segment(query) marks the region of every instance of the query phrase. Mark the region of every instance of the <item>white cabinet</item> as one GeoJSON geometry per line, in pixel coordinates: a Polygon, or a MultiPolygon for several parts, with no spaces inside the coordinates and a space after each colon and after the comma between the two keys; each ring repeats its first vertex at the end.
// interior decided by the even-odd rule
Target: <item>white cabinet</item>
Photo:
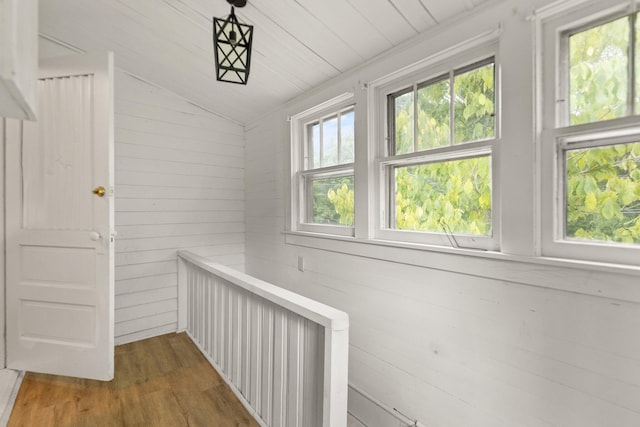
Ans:
{"type": "Polygon", "coordinates": [[[35,120],[35,114],[37,90],[38,55],[38,0],[0,0],[0,117],[35,120]]]}

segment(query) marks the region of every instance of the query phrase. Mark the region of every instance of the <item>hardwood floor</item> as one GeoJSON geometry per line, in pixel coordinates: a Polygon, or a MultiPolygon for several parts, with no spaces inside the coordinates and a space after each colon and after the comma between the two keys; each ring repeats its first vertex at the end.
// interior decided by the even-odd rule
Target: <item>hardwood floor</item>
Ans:
{"type": "Polygon", "coordinates": [[[41,427],[54,426],[58,427],[149,426],[194,427],[199,426],[234,427],[259,426],[185,333],[166,335],[116,347],[115,352],[115,377],[113,381],[105,382],[42,374],[26,373],[7,426],[13,427],[41,427]]]}

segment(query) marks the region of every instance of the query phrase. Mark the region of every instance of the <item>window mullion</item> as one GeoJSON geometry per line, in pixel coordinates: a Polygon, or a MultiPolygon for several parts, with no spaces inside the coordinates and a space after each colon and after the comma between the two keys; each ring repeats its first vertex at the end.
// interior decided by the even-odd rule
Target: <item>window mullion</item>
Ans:
{"type": "Polygon", "coordinates": [[[396,125],[395,114],[395,98],[392,96],[387,96],[387,121],[388,125],[386,139],[384,156],[395,155],[395,129],[396,125]]]}
{"type": "Polygon", "coordinates": [[[414,116],[413,123],[413,152],[418,152],[418,102],[417,83],[414,83],[413,88],[413,112],[414,116]]]}
{"type": "Polygon", "coordinates": [[[631,116],[632,115],[636,114],[635,107],[635,90],[636,92],[635,83],[635,70],[636,66],[635,62],[635,51],[636,37],[635,30],[637,15],[637,13],[634,13],[629,16],[629,54],[629,70],[628,72],[629,76],[628,101],[628,110],[631,116]]]}
{"type": "Polygon", "coordinates": [[[337,115],[337,148],[338,154],[337,159],[337,164],[341,164],[342,163],[341,154],[341,138],[342,140],[341,131],[341,120],[342,114],[339,112],[337,115]]]}
{"type": "Polygon", "coordinates": [[[312,222],[313,203],[311,195],[313,194],[312,187],[312,180],[307,176],[303,176],[304,194],[304,198],[303,196],[305,206],[303,218],[303,222],[312,222]]]}
{"type": "Polygon", "coordinates": [[[388,194],[386,198],[386,209],[387,213],[384,218],[385,222],[385,226],[390,229],[395,228],[396,220],[396,212],[395,208],[396,198],[396,187],[395,180],[394,171],[393,167],[385,166],[383,172],[386,176],[387,187],[388,194]]]}
{"type": "Polygon", "coordinates": [[[302,134],[302,141],[306,141],[306,143],[302,144],[302,152],[298,157],[301,161],[300,170],[305,170],[310,168],[310,161],[313,157],[313,133],[314,132],[310,131],[311,126],[307,125],[303,127],[302,134]]]}
{"type": "Polygon", "coordinates": [[[323,156],[324,158],[324,141],[323,130],[324,124],[322,119],[320,119],[318,124],[319,128],[319,133],[318,131],[319,139],[319,167],[323,167],[324,165],[323,156]]]}
{"type": "Polygon", "coordinates": [[[449,117],[449,127],[450,125],[449,134],[449,145],[454,145],[454,138],[455,134],[454,132],[455,124],[454,126],[455,114],[454,116],[455,108],[455,103],[454,80],[454,72],[452,69],[449,73],[449,79],[450,85],[449,90],[450,94],[449,117]]]}

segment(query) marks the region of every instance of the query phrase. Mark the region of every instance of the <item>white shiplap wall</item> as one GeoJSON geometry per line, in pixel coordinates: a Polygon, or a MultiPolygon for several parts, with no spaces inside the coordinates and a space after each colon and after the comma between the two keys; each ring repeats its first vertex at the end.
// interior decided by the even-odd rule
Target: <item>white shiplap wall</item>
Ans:
{"type": "Polygon", "coordinates": [[[116,232],[116,343],[122,343],[177,330],[177,249],[188,249],[240,270],[244,269],[244,131],[241,126],[216,116],[163,89],[118,70],[115,77],[115,132],[116,232]]]}
{"type": "Polygon", "coordinates": [[[350,317],[350,412],[369,427],[413,424],[413,419],[428,427],[520,427],[591,427],[640,425],[640,280],[637,272],[562,262],[544,263],[533,259],[533,230],[519,225],[533,223],[533,189],[504,185],[502,193],[506,201],[503,230],[512,241],[504,250],[519,256],[507,259],[400,249],[321,239],[282,236],[285,219],[288,142],[286,117],[349,90],[356,93],[358,121],[366,116],[366,94],[361,85],[421,59],[426,54],[471,34],[501,25],[500,54],[503,67],[504,117],[501,173],[533,173],[532,116],[526,105],[532,105],[533,81],[531,9],[501,5],[415,42],[399,53],[383,57],[312,92],[247,127],[246,173],[247,177],[246,244],[247,272],[347,312],[350,317]],[[304,257],[304,272],[298,271],[298,256],[304,257]]]}
{"type": "MultiPolygon", "coordinates": [[[[244,270],[244,127],[201,109],[170,91],[136,78],[126,71],[116,68],[115,78],[115,172],[116,190],[115,219],[118,235],[116,241],[116,343],[123,343],[175,330],[177,318],[177,249],[189,249],[199,254],[212,256],[216,261],[240,270],[244,270]]],[[[60,42],[39,37],[39,55],[41,59],[78,53],[60,42]]],[[[119,59],[115,54],[116,67],[119,59]]]]}

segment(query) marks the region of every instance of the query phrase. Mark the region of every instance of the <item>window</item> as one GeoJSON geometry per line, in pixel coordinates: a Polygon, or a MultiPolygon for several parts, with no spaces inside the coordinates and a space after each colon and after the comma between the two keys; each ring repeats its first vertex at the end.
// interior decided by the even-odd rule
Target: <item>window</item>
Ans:
{"type": "MultiPolygon", "coordinates": [[[[596,2],[546,2],[530,16],[536,31],[531,39],[522,28],[492,28],[474,35],[453,30],[418,49],[397,54],[398,68],[385,75],[375,74],[396,62],[385,62],[339,80],[354,91],[292,116],[291,215],[286,215],[289,230],[318,233],[318,237],[354,236],[357,243],[322,242],[322,248],[350,247],[349,251],[386,251],[385,246],[488,257],[523,257],[543,263],[556,263],[539,257],[640,266],[640,20],[633,1],[603,0],[596,2]],[[481,250],[505,252],[482,254],[481,250]],[[417,61],[404,64],[404,57],[417,61]]],[[[289,234],[290,241],[311,244],[316,237],[289,234]]],[[[305,99],[310,100],[339,86],[329,86],[305,99]]],[[[413,252],[389,250],[394,256],[413,252]]]]}
{"type": "Polygon", "coordinates": [[[545,130],[543,141],[543,168],[553,172],[543,174],[543,195],[546,195],[544,212],[543,253],[555,256],[575,257],[610,262],[638,263],[640,244],[640,124],[637,117],[640,113],[639,26],[637,13],[630,13],[621,8],[604,16],[582,17],[576,26],[558,19],[545,27],[546,46],[556,43],[555,58],[543,57],[547,64],[545,81],[553,85],[554,74],[558,78],[556,94],[547,89],[544,93],[545,107],[556,113],[544,116],[545,130]]]}
{"type": "Polygon", "coordinates": [[[295,173],[293,187],[297,196],[292,209],[296,218],[296,223],[292,224],[296,230],[344,235],[353,235],[354,217],[354,160],[355,138],[355,114],[352,94],[347,94],[309,111],[300,114],[292,118],[292,151],[294,155],[294,169],[295,173]]]}
{"type": "Polygon", "coordinates": [[[635,94],[637,82],[635,82],[636,66],[630,67],[635,61],[636,43],[631,41],[635,39],[636,27],[636,13],[582,29],[567,31],[562,37],[562,58],[569,65],[561,72],[567,81],[566,87],[569,103],[560,112],[568,116],[568,125],[597,122],[635,114],[638,101],[635,94]]]}
{"type": "Polygon", "coordinates": [[[495,60],[493,55],[464,66],[452,68],[427,79],[415,79],[405,86],[386,94],[386,111],[387,121],[385,142],[379,162],[384,185],[383,211],[388,212],[381,220],[379,237],[421,243],[443,244],[448,246],[491,249],[496,247],[495,228],[493,174],[493,151],[497,142],[496,111],[496,73],[495,60]]]}
{"type": "Polygon", "coordinates": [[[583,144],[569,145],[563,149],[565,178],[565,235],[567,239],[635,244],[640,245],[640,142],[625,142],[617,143],[603,140],[593,147],[583,144]]]}

